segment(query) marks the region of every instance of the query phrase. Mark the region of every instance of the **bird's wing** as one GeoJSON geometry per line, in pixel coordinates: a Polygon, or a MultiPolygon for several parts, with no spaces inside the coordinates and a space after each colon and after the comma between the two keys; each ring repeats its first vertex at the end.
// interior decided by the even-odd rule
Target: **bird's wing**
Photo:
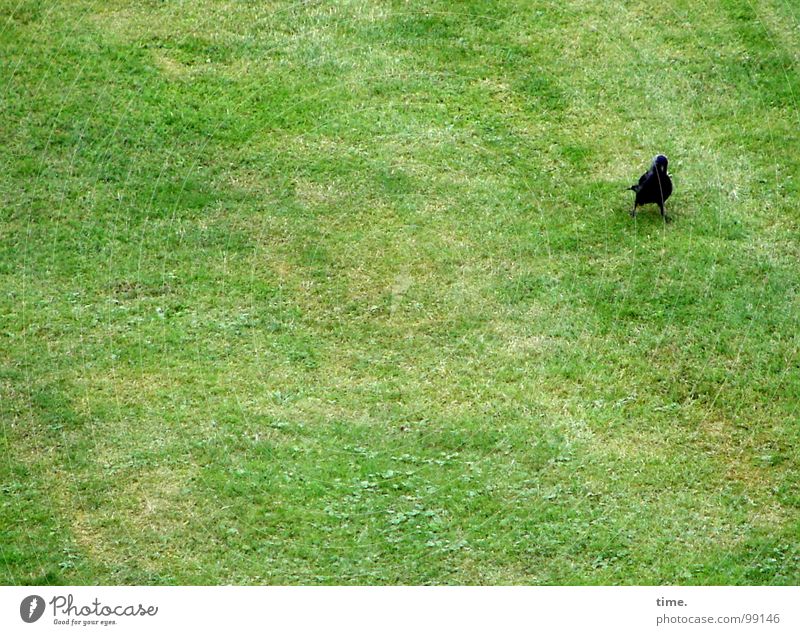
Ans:
{"type": "Polygon", "coordinates": [[[652,171],[648,171],[642,175],[639,179],[637,184],[633,185],[630,189],[636,191],[634,192],[639,192],[647,181],[652,175],[652,171]]]}

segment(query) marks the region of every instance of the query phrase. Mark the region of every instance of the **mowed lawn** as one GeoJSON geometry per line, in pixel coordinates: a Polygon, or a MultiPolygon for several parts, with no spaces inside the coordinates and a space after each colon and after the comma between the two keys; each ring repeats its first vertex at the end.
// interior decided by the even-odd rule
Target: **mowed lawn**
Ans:
{"type": "Polygon", "coordinates": [[[277,2],[0,0],[0,583],[26,584],[800,584],[800,8],[787,0],[643,1],[542,0],[277,2]],[[630,218],[634,183],[657,153],[667,154],[675,185],[666,226],[653,206],[630,218]]]}

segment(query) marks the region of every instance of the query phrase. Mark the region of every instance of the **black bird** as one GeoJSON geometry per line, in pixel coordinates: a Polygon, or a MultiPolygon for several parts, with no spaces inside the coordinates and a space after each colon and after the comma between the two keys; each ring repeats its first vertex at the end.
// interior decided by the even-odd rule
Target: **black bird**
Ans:
{"type": "Polygon", "coordinates": [[[654,159],[650,169],[641,176],[637,184],[628,188],[636,193],[634,205],[631,215],[635,217],[638,206],[651,203],[655,203],[659,206],[663,220],[668,223],[671,219],[665,214],[664,204],[671,194],[673,187],[670,177],[667,172],[668,160],[665,155],[658,155],[654,159]]]}

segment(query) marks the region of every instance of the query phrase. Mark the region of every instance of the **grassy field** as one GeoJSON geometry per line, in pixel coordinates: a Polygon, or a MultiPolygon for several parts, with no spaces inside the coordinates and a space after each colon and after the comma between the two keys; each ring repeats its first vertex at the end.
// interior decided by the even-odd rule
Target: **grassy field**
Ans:
{"type": "Polygon", "coordinates": [[[788,0],[564,1],[549,0],[276,2],[0,0],[0,484],[0,583],[12,584],[800,584],[800,54],[800,9],[788,0]],[[653,206],[631,219],[632,185],[659,151],[668,155],[675,186],[666,226],[653,206]]]}

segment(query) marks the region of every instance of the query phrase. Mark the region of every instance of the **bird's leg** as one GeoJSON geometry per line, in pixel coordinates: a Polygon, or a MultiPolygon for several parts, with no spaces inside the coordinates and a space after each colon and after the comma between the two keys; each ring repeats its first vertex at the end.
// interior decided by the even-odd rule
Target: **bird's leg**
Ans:
{"type": "Polygon", "coordinates": [[[664,205],[662,201],[659,205],[662,217],[665,223],[669,223],[672,219],[665,213],[664,205]]]}
{"type": "Polygon", "coordinates": [[[637,205],[635,201],[634,204],[632,211],[630,213],[631,216],[634,217],[636,216],[636,211],[638,206],[637,205]]]}

